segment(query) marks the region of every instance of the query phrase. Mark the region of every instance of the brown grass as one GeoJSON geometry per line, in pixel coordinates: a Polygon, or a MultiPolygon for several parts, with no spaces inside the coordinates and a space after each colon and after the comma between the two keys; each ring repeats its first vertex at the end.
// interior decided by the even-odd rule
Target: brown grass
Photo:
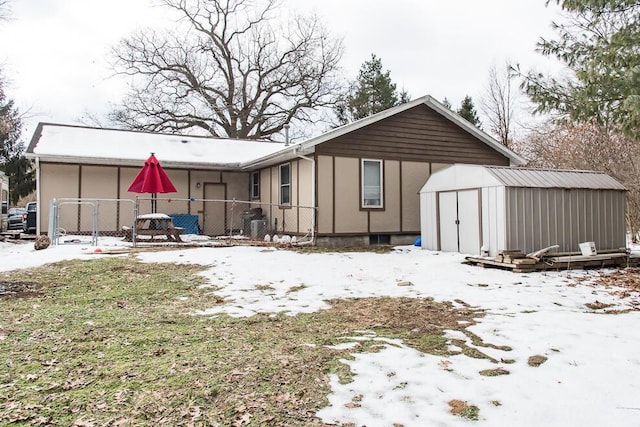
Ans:
{"type": "MultiPolygon", "coordinates": [[[[127,257],[64,262],[35,269],[4,274],[1,279],[18,291],[23,287],[22,298],[0,298],[0,360],[7,369],[0,370],[0,424],[181,426],[202,425],[322,425],[314,414],[327,404],[329,374],[337,374],[343,383],[349,381],[351,373],[342,361],[355,351],[375,351],[379,342],[363,341],[356,349],[338,350],[327,347],[363,330],[372,331],[378,336],[403,339],[406,344],[428,354],[449,355],[443,329],[461,329],[460,320],[468,327],[483,313],[467,307],[458,309],[448,302],[440,303],[430,299],[392,298],[367,298],[330,301],[331,309],[294,316],[262,314],[246,318],[192,316],[192,312],[220,303],[219,298],[199,286],[204,279],[197,274],[201,267],[169,264],[146,264],[127,257]]],[[[466,411],[473,416],[473,406],[466,411]]]]}
{"type": "Polygon", "coordinates": [[[468,401],[456,400],[455,399],[448,402],[450,409],[450,413],[454,415],[474,421],[479,419],[479,408],[476,406],[468,404],[468,401]]]}
{"type": "Polygon", "coordinates": [[[545,356],[541,355],[533,355],[535,356],[530,356],[528,359],[528,365],[534,367],[538,367],[547,361],[549,359],[545,356]]]}

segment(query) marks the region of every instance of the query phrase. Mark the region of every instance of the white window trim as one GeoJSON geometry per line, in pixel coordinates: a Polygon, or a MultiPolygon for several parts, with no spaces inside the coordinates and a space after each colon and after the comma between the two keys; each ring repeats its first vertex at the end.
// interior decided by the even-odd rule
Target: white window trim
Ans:
{"type": "Polygon", "coordinates": [[[361,159],[361,179],[360,177],[361,185],[360,191],[361,195],[361,208],[366,209],[384,209],[384,170],[383,172],[384,165],[384,161],[379,159],[361,159]],[[364,179],[365,169],[365,162],[375,162],[379,163],[380,167],[379,169],[380,173],[380,205],[365,205],[365,192],[364,185],[365,177],[364,179]]]}
{"type": "Polygon", "coordinates": [[[283,206],[287,206],[291,205],[291,200],[292,194],[291,190],[292,172],[291,163],[286,163],[279,165],[279,191],[278,196],[279,200],[279,204],[283,206]],[[282,168],[286,166],[289,168],[289,180],[288,184],[282,184],[282,168]],[[282,191],[284,186],[288,187],[289,198],[289,202],[285,203],[282,202],[282,191]]]}
{"type": "Polygon", "coordinates": [[[253,171],[251,175],[251,198],[254,199],[258,199],[260,198],[260,194],[261,188],[260,190],[261,182],[261,176],[260,171],[253,171]],[[254,182],[255,176],[258,176],[257,195],[254,191],[256,190],[255,180],[254,182]]]}

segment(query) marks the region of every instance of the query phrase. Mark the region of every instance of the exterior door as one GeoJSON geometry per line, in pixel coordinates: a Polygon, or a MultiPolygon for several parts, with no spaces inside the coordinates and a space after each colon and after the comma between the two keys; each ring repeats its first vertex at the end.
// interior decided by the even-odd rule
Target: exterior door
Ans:
{"type": "Polygon", "coordinates": [[[439,226],[440,250],[447,252],[457,252],[475,255],[480,255],[481,237],[480,189],[447,192],[439,193],[438,197],[439,205],[439,226]]]}
{"type": "Polygon", "coordinates": [[[475,255],[479,255],[481,243],[480,234],[480,190],[469,190],[458,192],[458,221],[459,243],[459,248],[458,252],[475,255]]]}
{"type": "Polygon", "coordinates": [[[439,194],[439,224],[440,250],[446,252],[459,252],[458,231],[458,226],[457,221],[458,217],[457,200],[457,192],[444,192],[439,194]]]}
{"type": "MultiPolygon", "coordinates": [[[[208,201],[204,203],[203,224],[204,234],[211,236],[222,235],[226,233],[226,203],[221,201],[219,202],[208,201]]],[[[204,183],[204,198],[207,200],[226,200],[226,184],[216,184],[204,183]]]]}

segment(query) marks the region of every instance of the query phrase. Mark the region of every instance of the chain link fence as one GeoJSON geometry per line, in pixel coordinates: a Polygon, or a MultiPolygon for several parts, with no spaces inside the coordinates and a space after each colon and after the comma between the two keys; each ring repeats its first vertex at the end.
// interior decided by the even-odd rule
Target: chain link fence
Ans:
{"type": "MultiPolygon", "coordinates": [[[[136,218],[155,212],[163,212],[170,217],[173,226],[181,229],[185,241],[196,238],[190,236],[199,236],[198,240],[202,240],[203,236],[213,239],[228,239],[282,243],[315,244],[317,209],[312,207],[270,204],[251,201],[212,199],[194,199],[140,197],[135,200],[127,199],[55,199],[50,202],[48,216],[48,232],[53,244],[68,243],[90,243],[97,246],[99,237],[116,237],[137,236],[132,245],[145,241],[149,236],[138,235],[136,228],[136,218]]],[[[157,235],[152,240],[157,241],[157,235]]]]}
{"type": "Polygon", "coordinates": [[[174,226],[185,228],[185,234],[198,234],[220,239],[227,238],[245,239],[257,241],[273,240],[274,236],[279,239],[313,243],[315,241],[317,209],[313,207],[292,205],[282,205],[241,200],[209,199],[143,198],[137,200],[139,214],[150,213],[155,202],[157,211],[165,213],[172,217],[174,226]]]}
{"type": "Polygon", "coordinates": [[[48,206],[49,212],[40,212],[43,217],[48,217],[47,232],[53,244],[68,243],[89,243],[96,246],[99,236],[119,237],[123,236],[122,227],[134,227],[136,215],[136,204],[134,200],[128,199],[100,199],[64,198],[62,199],[53,199],[48,206]]]}

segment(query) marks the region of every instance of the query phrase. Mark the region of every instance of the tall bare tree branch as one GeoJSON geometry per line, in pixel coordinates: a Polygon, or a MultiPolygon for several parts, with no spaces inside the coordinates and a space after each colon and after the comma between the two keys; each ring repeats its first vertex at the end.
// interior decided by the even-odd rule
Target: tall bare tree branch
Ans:
{"type": "Polygon", "coordinates": [[[489,126],[489,131],[495,135],[504,146],[511,148],[513,136],[512,133],[514,123],[515,105],[517,99],[518,93],[512,86],[513,76],[510,71],[512,67],[505,65],[504,71],[499,71],[494,63],[489,70],[489,77],[485,92],[480,101],[480,107],[487,119],[489,126]]]}
{"type": "Polygon", "coordinates": [[[122,104],[110,114],[111,119],[130,128],[153,131],[176,132],[203,131],[215,136],[243,139],[271,139],[290,122],[310,120],[310,110],[334,105],[339,90],[338,67],[343,51],[342,40],[332,38],[317,17],[294,16],[287,24],[279,25],[276,19],[277,5],[275,0],[162,0],[163,4],[180,14],[184,29],[173,33],[150,31],[139,31],[121,42],[114,50],[114,67],[117,73],[132,76],[129,92],[122,104]]]}

